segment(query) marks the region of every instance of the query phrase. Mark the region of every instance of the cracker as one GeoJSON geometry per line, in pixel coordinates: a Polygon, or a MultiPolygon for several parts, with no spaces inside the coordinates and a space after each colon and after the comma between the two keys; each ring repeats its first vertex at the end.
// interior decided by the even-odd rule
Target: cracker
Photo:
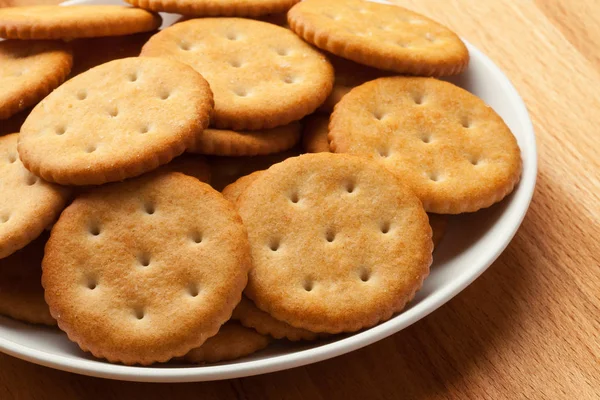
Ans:
{"type": "Polygon", "coordinates": [[[70,49],[66,44],[56,41],[30,41],[26,42],[14,40],[0,41],[0,120],[6,119],[24,109],[37,103],[65,80],[71,69],[72,63],[72,57],[70,49]]]}
{"type": "Polygon", "coordinates": [[[305,0],[294,6],[288,13],[288,21],[292,30],[307,41],[320,48],[347,59],[376,68],[407,74],[426,76],[441,76],[458,74],[467,68],[469,56],[467,48],[457,35],[442,25],[421,15],[398,6],[358,0],[305,0]]]}
{"type": "Polygon", "coordinates": [[[212,106],[212,96],[208,84],[198,73],[188,66],[172,60],[155,58],[126,58],[107,63],[81,74],[62,85],[36,106],[22,126],[19,142],[19,155],[29,170],[47,180],[63,184],[81,185],[100,184],[136,176],[165,164],[193,144],[195,138],[207,126],[212,106]]]}
{"type": "Polygon", "coordinates": [[[428,273],[432,258],[431,230],[425,211],[416,196],[382,165],[363,158],[329,153],[305,154],[274,165],[258,177],[243,193],[237,202],[239,212],[248,231],[253,263],[245,293],[260,309],[293,326],[316,332],[334,333],[355,331],[388,319],[403,308],[421,286],[428,273]]]}
{"type": "Polygon", "coordinates": [[[432,229],[432,240],[435,248],[437,248],[445,235],[447,229],[448,219],[449,219],[448,215],[440,214],[428,213],[429,221],[430,225],[432,229]]]}
{"type": "Polygon", "coordinates": [[[66,7],[55,5],[35,5],[0,9],[0,37],[12,39],[68,39],[88,37],[117,36],[155,30],[159,27],[162,21],[159,15],[140,9],[115,5],[79,5],[66,7]]]}
{"type": "Polygon", "coordinates": [[[265,130],[236,132],[231,130],[209,129],[204,130],[197,138],[195,144],[188,149],[189,152],[211,155],[230,156],[248,156],[263,155],[281,152],[289,149],[296,145],[300,139],[301,125],[296,122],[287,125],[265,130]]]}
{"type": "Polygon", "coordinates": [[[329,115],[319,114],[313,114],[305,119],[304,128],[302,138],[302,147],[305,152],[310,153],[329,152],[328,133],[329,115]]]}
{"type": "Polygon", "coordinates": [[[269,337],[258,333],[254,330],[245,327],[236,322],[230,321],[223,325],[217,334],[209,339],[200,347],[192,350],[184,357],[184,360],[191,363],[210,363],[233,360],[247,356],[267,347],[270,341],[269,337]]]}
{"type": "Polygon", "coordinates": [[[79,197],[64,211],[52,230],[43,262],[42,282],[51,313],[62,330],[84,350],[113,362],[145,365],[181,356],[202,345],[207,338],[216,334],[221,325],[229,319],[233,310],[240,300],[250,265],[246,232],[233,206],[209,186],[183,174],[153,174],[98,188],[79,197]]]}
{"type": "Polygon", "coordinates": [[[18,134],[10,134],[0,137],[0,259],[7,257],[16,251],[24,247],[30,242],[41,234],[44,229],[52,223],[63,209],[70,194],[70,190],[46,182],[30,173],[22,164],[17,151],[18,134]]]}
{"type": "Polygon", "coordinates": [[[290,157],[294,157],[300,154],[296,148],[283,152],[262,156],[240,157],[209,157],[209,164],[211,168],[211,184],[215,189],[220,191],[228,185],[234,182],[240,177],[251,174],[253,172],[266,169],[272,165],[280,162],[290,157]]]}
{"type": "Polygon", "coordinates": [[[243,17],[255,17],[275,13],[281,13],[285,12],[300,0],[211,0],[125,0],[129,3],[137,7],[154,11],[167,12],[195,16],[200,16],[204,17],[208,16],[243,17]]]}
{"type": "Polygon", "coordinates": [[[166,29],[151,38],[142,51],[142,56],[156,56],[173,58],[192,66],[207,79],[214,94],[215,108],[210,125],[220,129],[245,130],[267,129],[291,123],[314,111],[330,94],[333,82],[333,69],[325,57],[287,29],[256,20],[232,18],[204,18],[181,22],[166,29]]]}
{"type": "Polygon", "coordinates": [[[76,39],[70,42],[73,52],[74,63],[71,73],[71,77],[75,76],[92,68],[113,60],[131,57],[137,57],[140,53],[143,46],[155,32],[145,32],[131,35],[94,38],[88,38],[76,39]]]}
{"type": "Polygon", "coordinates": [[[22,249],[5,258],[0,259],[0,314],[22,321],[35,324],[56,325],[56,321],[51,316],[47,305],[44,299],[44,292],[41,282],[42,271],[41,266],[44,250],[44,246],[48,237],[48,233],[44,232],[39,237],[22,249]]]}
{"type": "Polygon", "coordinates": [[[211,175],[210,167],[205,157],[198,155],[185,154],[174,159],[168,164],[164,165],[157,170],[162,173],[167,172],[178,172],[194,177],[200,181],[206,183],[210,183],[211,175]]]}
{"type": "Polygon", "coordinates": [[[276,339],[286,339],[291,341],[310,340],[316,340],[321,335],[304,329],[296,328],[284,322],[277,320],[267,313],[261,310],[250,300],[242,295],[242,300],[233,312],[232,319],[239,321],[244,326],[250,328],[263,335],[268,335],[276,339]]]}
{"type": "Polygon", "coordinates": [[[239,177],[235,182],[231,183],[225,187],[222,191],[222,195],[233,204],[236,204],[238,199],[241,195],[264,171],[256,171],[247,175],[239,177]]]}
{"type": "Polygon", "coordinates": [[[368,82],[354,89],[339,102],[331,116],[329,137],[331,151],[352,154],[379,160],[414,190],[428,212],[444,214],[453,214],[476,211],[489,206],[501,200],[512,191],[519,179],[521,171],[520,151],[515,138],[500,116],[480,99],[468,92],[450,83],[430,78],[390,77],[368,82]]]}
{"type": "Polygon", "coordinates": [[[389,71],[384,71],[360,64],[354,62],[328,53],[327,56],[334,68],[335,74],[335,79],[333,88],[331,94],[319,108],[319,111],[326,113],[331,113],[336,105],[341,99],[345,95],[354,87],[358,86],[368,81],[382,77],[391,75],[389,71]]]}

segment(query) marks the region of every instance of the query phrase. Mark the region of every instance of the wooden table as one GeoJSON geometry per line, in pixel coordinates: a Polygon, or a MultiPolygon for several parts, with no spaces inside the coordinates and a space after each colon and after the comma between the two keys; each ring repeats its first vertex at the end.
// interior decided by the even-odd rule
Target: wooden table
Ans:
{"type": "MultiPolygon", "coordinates": [[[[0,398],[64,399],[97,396],[104,399],[127,397],[156,398],[226,398],[257,399],[268,398],[310,399],[345,398],[489,399],[600,399],[600,28],[596,20],[600,13],[600,3],[596,0],[489,0],[396,0],[402,4],[446,24],[486,53],[506,72],[524,98],[535,124],[540,156],[538,184],[530,210],[514,240],[490,269],[466,290],[436,312],[400,333],[356,352],[314,365],[261,376],[209,383],[160,385],[118,382],[85,377],[44,368],[0,354],[0,398]]],[[[56,0],[0,0],[0,4],[50,3],[56,0]]]]}

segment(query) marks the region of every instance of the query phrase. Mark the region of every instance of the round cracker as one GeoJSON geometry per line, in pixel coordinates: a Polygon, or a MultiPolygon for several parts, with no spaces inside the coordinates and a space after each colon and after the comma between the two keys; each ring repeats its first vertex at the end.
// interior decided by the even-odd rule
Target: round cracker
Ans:
{"type": "Polygon", "coordinates": [[[195,144],[188,149],[188,152],[210,155],[231,156],[249,156],[264,155],[281,152],[289,149],[296,145],[300,139],[301,125],[297,122],[287,125],[265,130],[236,132],[231,130],[210,129],[206,129],[197,138],[195,144]]]}
{"type": "Polygon", "coordinates": [[[187,65],[169,59],[149,58],[126,58],[107,63],[79,75],[59,87],[34,108],[22,126],[19,141],[19,155],[28,169],[47,180],[63,184],[86,185],[117,181],[136,176],[165,164],[192,145],[196,137],[208,124],[213,102],[210,89],[206,81],[195,71],[187,65]]]}
{"type": "Polygon", "coordinates": [[[288,19],[291,29],[308,42],[320,48],[347,59],[376,68],[394,71],[399,73],[426,76],[441,76],[458,74],[467,68],[469,56],[467,48],[457,35],[442,25],[421,15],[398,6],[358,0],[305,0],[294,6],[288,13],[288,19]]]}
{"type": "Polygon", "coordinates": [[[48,232],[43,232],[40,236],[24,248],[7,257],[0,260],[0,313],[15,319],[34,324],[56,325],[56,321],[50,314],[48,306],[44,299],[44,292],[41,282],[42,271],[41,266],[44,253],[44,246],[48,237],[48,232]]]}
{"type": "Polygon", "coordinates": [[[43,262],[42,282],[50,309],[60,328],[84,350],[113,362],[148,364],[182,356],[192,349],[201,346],[207,338],[215,335],[240,301],[250,265],[248,244],[245,229],[233,206],[209,186],[183,174],[170,173],[148,175],[120,183],[104,186],[80,196],[64,211],[52,230],[43,262]]]}
{"type": "Polygon", "coordinates": [[[300,0],[247,0],[243,1],[237,0],[125,0],[129,3],[137,7],[154,11],[176,13],[186,15],[208,17],[206,16],[245,17],[254,17],[261,16],[273,13],[284,13],[300,0]]]}
{"type": "Polygon", "coordinates": [[[25,246],[41,234],[44,229],[53,223],[64,207],[70,193],[68,189],[46,182],[29,172],[22,164],[17,151],[18,134],[10,134],[0,137],[0,259],[8,256],[25,246]]]}
{"type": "Polygon", "coordinates": [[[267,347],[270,341],[269,337],[258,333],[254,330],[245,327],[236,322],[230,321],[223,325],[215,336],[211,337],[201,347],[191,350],[184,358],[184,360],[191,363],[202,363],[206,362],[210,363],[233,360],[247,356],[267,347]]]}
{"type": "Polygon", "coordinates": [[[268,335],[276,339],[286,339],[291,341],[310,340],[315,340],[319,338],[319,334],[303,329],[294,327],[284,322],[278,320],[274,318],[269,314],[261,310],[250,300],[243,296],[242,299],[232,314],[232,319],[239,321],[244,326],[250,328],[263,335],[268,335]]]}
{"type": "Polygon", "coordinates": [[[166,29],[151,38],[143,48],[141,56],[169,57],[188,64],[201,73],[208,81],[214,94],[215,108],[211,125],[219,129],[246,130],[266,129],[288,124],[310,114],[324,101],[331,91],[333,80],[333,69],[325,57],[287,29],[261,21],[233,18],[205,18],[181,22],[166,29]]]}
{"type": "Polygon", "coordinates": [[[476,211],[489,206],[501,200],[512,191],[520,177],[521,165],[520,151],[515,138],[500,116],[480,99],[465,90],[450,83],[430,78],[402,77],[389,77],[368,82],[354,89],[339,102],[331,116],[329,137],[331,151],[357,155],[379,160],[414,190],[428,212],[450,214],[476,211]]]}
{"type": "Polygon", "coordinates": [[[0,9],[0,37],[12,39],[68,39],[88,37],[117,36],[155,30],[161,25],[161,19],[159,15],[140,9],[115,5],[78,5],[66,7],[55,5],[34,5],[0,9]]]}
{"type": "Polygon", "coordinates": [[[72,57],[70,49],[66,44],[56,41],[29,41],[8,40],[0,42],[0,91],[0,120],[5,119],[22,110],[37,103],[65,80],[71,69],[72,63],[72,57]]]}
{"type": "Polygon", "coordinates": [[[305,118],[304,128],[302,138],[302,147],[305,152],[310,153],[329,152],[328,131],[329,115],[319,114],[315,114],[305,118]]]}
{"type": "Polygon", "coordinates": [[[238,209],[248,231],[253,263],[245,293],[260,309],[293,326],[316,332],[334,333],[355,331],[388,319],[403,308],[421,286],[428,273],[432,258],[431,230],[425,211],[416,196],[382,165],[363,158],[329,153],[305,154],[274,165],[258,177],[237,200],[238,209]]]}

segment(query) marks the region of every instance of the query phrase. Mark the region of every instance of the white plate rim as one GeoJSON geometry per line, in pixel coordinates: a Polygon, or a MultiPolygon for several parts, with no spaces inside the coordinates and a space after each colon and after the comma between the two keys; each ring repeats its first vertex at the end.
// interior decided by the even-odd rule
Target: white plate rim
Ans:
{"type": "MultiPolygon", "coordinates": [[[[472,57],[480,60],[504,89],[516,109],[517,117],[523,126],[523,133],[521,149],[525,162],[518,191],[511,202],[511,206],[505,210],[514,222],[510,230],[492,250],[479,256],[480,268],[470,270],[435,293],[425,298],[417,305],[402,313],[403,319],[392,319],[362,332],[318,347],[282,355],[277,355],[267,359],[246,361],[238,364],[233,364],[195,367],[167,368],[128,366],[84,359],[78,360],[32,348],[0,337],[0,351],[15,357],[41,365],[65,371],[91,376],[114,379],[143,382],[191,382],[217,380],[251,376],[293,368],[329,359],[359,349],[398,332],[428,315],[446,303],[463,290],[485,271],[499,256],[509,244],[520,226],[528,210],[535,188],[537,173],[537,150],[534,129],[525,104],[513,85],[500,69],[483,53],[467,41],[463,39],[472,57]]],[[[70,0],[60,5],[86,4],[87,0],[70,0]]]]}

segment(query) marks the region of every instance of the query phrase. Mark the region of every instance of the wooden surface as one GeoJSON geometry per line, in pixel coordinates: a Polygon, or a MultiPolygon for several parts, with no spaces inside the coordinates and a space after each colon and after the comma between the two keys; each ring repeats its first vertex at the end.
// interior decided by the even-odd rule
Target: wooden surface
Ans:
{"type": "MultiPolygon", "coordinates": [[[[485,0],[397,0],[402,4],[446,24],[486,53],[506,72],[525,100],[535,125],[540,157],[538,183],[531,208],[515,238],[498,260],[483,276],[441,309],[402,332],[359,351],[314,365],[256,377],[208,383],[160,385],[117,382],[79,376],[37,366],[0,354],[0,398],[70,399],[97,396],[104,399],[140,397],[145,399],[162,398],[320,399],[333,398],[495,399],[600,399],[600,103],[600,2],[596,0],[485,0]]],[[[31,2],[40,0],[0,0],[0,3],[31,2]]]]}

